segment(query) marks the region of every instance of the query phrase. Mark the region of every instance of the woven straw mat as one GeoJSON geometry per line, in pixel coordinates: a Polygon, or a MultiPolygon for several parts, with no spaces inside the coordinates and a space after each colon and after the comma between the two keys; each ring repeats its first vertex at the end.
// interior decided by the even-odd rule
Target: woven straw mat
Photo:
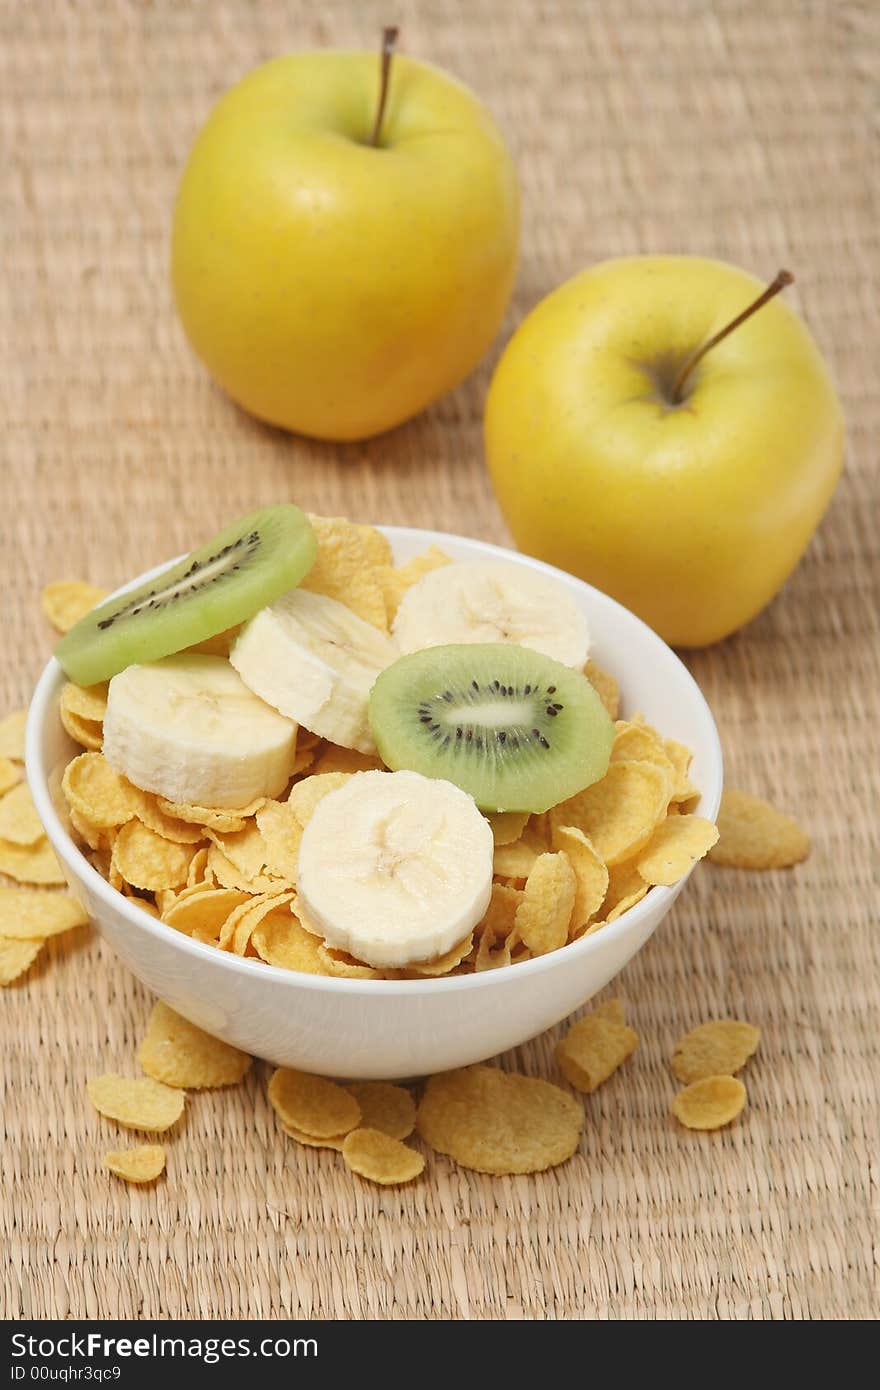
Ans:
{"type": "MultiPolygon", "coordinates": [[[[113,586],[251,508],[292,496],[310,510],[508,539],[481,462],[480,414],[495,351],[461,388],[391,436],[346,448],[296,440],[246,419],[210,382],[189,351],[173,313],[167,274],[170,207],[184,156],[213,99],[251,66],[289,48],[319,45],[374,47],[381,22],[398,18],[406,50],[450,69],[485,98],[514,148],[524,191],[524,243],[516,297],[500,340],[549,289],[589,262],[607,255],[676,250],[720,255],[768,277],[785,264],[798,273],[789,301],[804,314],[832,365],[848,418],[847,471],[819,533],[783,594],[745,632],[687,660],[719,719],[730,782],[771,797],[808,823],[815,851],[797,871],[760,875],[701,867],[671,916],[617,982],[642,1041],[636,1057],[587,1103],[581,1153],[544,1176],[490,1180],[432,1157],[426,1177],[404,1190],[374,1188],[346,1173],[337,1155],[302,1149],[280,1136],[266,1101],[267,1069],[260,1063],[240,1089],[193,1095],[163,1182],[139,1191],[104,1174],[100,1158],[121,1136],[87,1104],[84,1078],[102,1070],[131,1071],[151,999],[89,929],[50,944],[41,963],[1,997],[5,1199],[0,1206],[0,1306],[7,1317],[637,1318],[870,1317],[876,1251],[878,1096],[878,847],[880,678],[877,637],[878,240],[875,129],[880,54],[876,5],[815,0],[429,0],[422,4],[238,0],[1,4],[0,492],[3,709],[25,702],[52,642],[36,603],[43,583],[70,575],[113,586]],[[754,1020],[764,1040],[746,1075],[750,1104],[738,1124],[712,1136],[682,1132],[668,1114],[675,1086],[666,1061],[681,1030],[725,1014],[754,1020]]],[[[552,1075],[553,1032],[502,1059],[531,1074],[552,1075]]]]}

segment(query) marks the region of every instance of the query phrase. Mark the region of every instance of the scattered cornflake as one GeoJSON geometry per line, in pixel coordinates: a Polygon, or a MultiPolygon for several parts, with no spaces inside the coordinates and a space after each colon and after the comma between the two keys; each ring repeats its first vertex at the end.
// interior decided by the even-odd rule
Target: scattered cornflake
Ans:
{"type": "Polygon", "coordinates": [[[110,1172],[130,1183],[141,1184],[152,1182],[160,1176],[165,1168],[166,1157],[164,1148],[159,1145],[143,1145],[127,1150],[110,1151],[106,1153],[104,1161],[110,1172]]]}
{"type": "Polygon", "coordinates": [[[526,883],[523,898],[517,908],[514,928],[517,940],[522,941],[533,954],[540,955],[559,948],[566,943],[575,899],[577,883],[572,865],[564,852],[544,853],[538,857],[526,883]]]}
{"type": "Polygon", "coordinates": [[[519,880],[526,880],[531,872],[538,857],[546,851],[548,847],[541,838],[528,826],[522,836],[512,843],[496,846],[493,861],[493,872],[500,877],[519,880]]]}
{"type": "Polygon", "coordinates": [[[708,855],[713,863],[731,867],[760,870],[790,867],[805,859],[810,851],[810,837],[793,818],[780,812],[763,799],[736,789],[724,789],[717,824],[719,839],[708,855]]]}
{"type": "Polygon", "coordinates": [[[584,667],[584,674],[597,692],[607,712],[612,720],[616,720],[619,712],[619,686],[615,677],[597,665],[591,658],[584,667]]]}
{"type": "Polygon", "coordinates": [[[343,772],[331,772],[318,776],[312,775],[293,785],[287,803],[304,829],[321,800],[327,795],[345,785],[351,774],[343,772]]]}
{"type": "Polygon", "coordinates": [[[427,551],[414,557],[403,565],[395,567],[389,563],[378,567],[376,571],[376,577],[384,596],[387,624],[390,629],[403,596],[408,589],[428,572],[451,563],[450,557],[433,544],[427,551]]]}
{"type": "Polygon", "coordinates": [[[570,938],[575,939],[599,911],[605,899],[609,884],[609,870],[588,838],[576,827],[558,826],[553,835],[553,848],[565,853],[574,871],[576,883],[575,899],[570,922],[570,938]]]}
{"type": "Polygon", "coordinates": [[[161,914],[157,905],[153,902],[147,899],[134,895],[126,895],[132,904],[148,915],[157,920],[161,920],[161,914]]]}
{"type": "Polygon", "coordinates": [[[240,907],[234,909],[221,930],[219,941],[220,948],[229,950],[238,955],[245,955],[254,931],[264,917],[290,903],[293,896],[293,891],[279,894],[266,893],[255,896],[240,907]]]}
{"type": "Polygon", "coordinates": [[[592,927],[610,923],[618,919],[643,899],[648,891],[648,885],[643,881],[641,885],[622,897],[608,912],[603,922],[592,923],[588,931],[592,929],[592,927]]]}
{"type": "Polygon", "coordinates": [[[699,797],[699,790],[690,782],[689,771],[693,754],[685,745],[667,737],[663,741],[664,750],[673,767],[674,779],[671,800],[673,804],[689,801],[699,797]]]}
{"type": "Polygon", "coordinates": [[[361,1109],[356,1099],[341,1086],[322,1077],[312,1075],[288,1068],[279,1068],[273,1073],[268,1090],[269,1100],[282,1122],[317,1138],[346,1134],[361,1122],[361,1109]]]}
{"type": "Polygon", "coordinates": [[[147,795],[137,789],[123,776],[114,770],[99,752],[86,752],[74,758],[66,767],[62,780],[62,790],[70,807],[95,825],[104,828],[122,826],[139,814],[147,795]]]}
{"type": "Polygon", "coordinates": [[[168,840],[137,820],[132,820],[121,827],[113,843],[111,865],[126,883],[141,889],[152,891],[182,887],[186,882],[188,869],[194,852],[192,847],[168,840]]]}
{"type": "Polygon", "coordinates": [[[713,1076],[736,1073],[746,1064],[759,1045],[760,1035],[758,1028],[747,1022],[731,1019],[708,1021],[697,1026],[678,1039],[671,1063],[673,1072],[681,1082],[687,1084],[713,1076]]]}
{"type": "Polygon", "coordinates": [[[300,584],[303,589],[328,596],[344,604],[364,620],[387,632],[387,623],[384,593],[376,574],[378,565],[390,563],[391,553],[387,540],[374,528],[351,522],[341,517],[323,517],[310,514],[309,518],[318,540],[318,553],[311,568],[300,584]],[[387,557],[381,561],[376,558],[381,555],[387,557]]]}
{"type": "Polygon", "coordinates": [[[202,827],[171,818],[160,809],[156,798],[134,786],[110,767],[98,751],[78,755],[68,766],[62,783],[72,825],[90,847],[112,844],[117,829],[136,820],[164,839],[181,844],[195,845],[202,841],[205,833],[202,827]]]}
{"type": "Polygon", "coordinates": [[[39,940],[63,933],[87,922],[89,917],[82,906],[68,893],[0,887],[0,936],[6,939],[39,940]]]}
{"type": "Polygon", "coordinates": [[[639,875],[650,885],[671,886],[684,876],[698,860],[705,856],[718,839],[718,830],[712,822],[697,816],[676,814],[660,822],[647,846],[638,854],[637,865],[639,875]]]}
{"type": "Polygon", "coordinates": [[[46,617],[58,633],[65,633],[108,596],[108,591],[83,581],[72,580],[52,582],[44,587],[41,597],[41,606],[46,617]]]}
{"type": "Polygon", "coordinates": [[[454,945],[446,952],[431,960],[414,963],[408,968],[407,974],[424,977],[438,977],[448,974],[469,955],[473,947],[473,930],[464,938],[454,945]]]}
{"type": "Polygon", "coordinates": [[[195,1089],[219,1087],[239,1083],[249,1069],[252,1059],[249,1055],[205,1032],[175,1012],[160,999],[153,1007],[146,1032],[137,1055],[138,1064],[149,1076],[169,1086],[185,1089],[195,1089]]]}
{"type": "Polygon", "coordinates": [[[623,1002],[620,998],[614,997],[598,1004],[592,1011],[594,1015],[599,1016],[620,1024],[625,1023],[625,1010],[623,1002]]]}
{"type": "Polygon", "coordinates": [[[32,846],[44,836],[44,829],[36,810],[28,787],[25,782],[20,782],[0,798],[0,838],[15,844],[25,846],[32,846]]]}
{"type": "Polygon", "coordinates": [[[669,787],[668,775],[654,763],[643,761],[611,762],[605,776],[599,781],[551,810],[551,827],[575,826],[583,831],[605,863],[610,867],[631,857],[648,842],[657,824],[665,814],[669,787]]]}
{"type": "Polygon", "coordinates": [[[43,836],[34,845],[24,846],[0,839],[0,871],[19,882],[44,886],[60,886],[66,882],[62,868],[47,838],[43,836]]]}
{"type": "Polygon", "coordinates": [[[264,803],[264,798],[260,797],[241,810],[234,811],[207,807],[186,803],[175,803],[159,797],[157,803],[160,810],[171,819],[182,821],[215,830],[221,833],[233,833],[244,829],[248,818],[256,813],[264,803]]]}
{"type": "Polygon", "coordinates": [[[64,729],[72,739],[82,747],[91,751],[99,751],[103,745],[103,723],[87,720],[67,709],[62,704],[59,708],[60,720],[64,729]]]}
{"type": "Polygon", "coordinates": [[[206,835],[219,849],[224,856],[235,868],[245,881],[252,881],[258,876],[265,865],[266,846],[256,821],[249,821],[241,831],[224,834],[212,829],[206,829],[206,835]]]}
{"type": "Polygon", "coordinates": [[[529,820],[529,812],[498,812],[486,814],[492,831],[495,847],[510,845],[520,840],[525,830],[529,820]]]}
{"type": "Polygon", "coordinates": [[[269,913],[255,929],[252,938],[252,943],[260,958],[266,963],[280,968],[314,974],[326,974],[319,952],[321,942],[316,936],[305,930],[297,919],[286,908],[269,913]]]}
{"type": "Polygon", "coordinates": [[[184,1091],[168,1087],[150,1077],[130,1078],[112,1074],[106,1074],[87,1080],[87,1092],[96,1110],[104,1116],[130,1128],[152,1132],[162,1132],[172,1127],[180,1118],[183,1113],[186,1098],[184,1091]]]}
{"type": "Polygon", "coordinates": [[[281,1127],[285,1134],[299,1143],[307,1147],[332,1149],[341,1153],[346,1134],[342,1134],[334,1136],[315,1137],[296,1127],[282,1122],[281,1127]]]}
{"type": "Polygon", "coordinates": [[[23,709],[11,713],[0,720],[0,757],[22,761],[25,754],[24,750],[25,732],[27,717],[27,711],[23,709]]]}
{"type": "Polygon", "coordinates": [[[464,1167],[492,1174],[512,1174],[542,1171],[569,1158],[577,1148],[584,1121],[583,1107],[553,1083],[484,1066],[475,1066],[430,1077],[416,1117],[419,1135],[434,1149],[449,1156],[464,1167]]]}
{"type": "Polygon", "coordinates": [[[357,751],[333,744],[327,744],[314,762],[311,775],[323,775],[333,773],[351,774],[362,771],[383,770],[385,766],[379,757],[357,751]]]}
{"type": "Polygon", "coordinates": [[[572,1086],[583,1093],[593,1093],[638,1047],[638,1034],[624,1023],[619,1001],[612,1001],[609,1005],[599,1008],[572,1025],[564,1039],[556,1045],[556,1059],[561,1071],[572,1086]]]}
{"type": "Polygon", "coordinates": [[[239,870],[213,842],[209,847],[206,868],[206,875],[212,882],[216,881],[219,886],[249,893],[257,893],[269,890],[272,886],[271,880],[265,876],[258,875],[256,879],[250,879],[239,870]]]}
{"type": "Polygon", "coordinates": [[[317,944],[317,958],[324,974],[354,979],[377,979],[382,977],[382,971],[354,957],[350,953],[328,946],[324,941],[317,944]]]}
{"type": "Polygon", "coordinates": [[[270,872],[279,874],[292,883],[296,883],[298,868],[298,857],[303,828],[290,804],[273,801],[267,801],[256,814],[256,822],[264,843],[265,866],[270,872]]]}
{"type": "Polygon", "coordinates": [[[195,853],[190,863],[187,873],[187,888],[193,888],[197,886],[204,887],[207,882],[207,875],[208,847],[202,846],[195,853]]]}
{"type": "Polygon", "coordinates": [[[106,713],[107,704],[108,682],[103,682],[89,687],[83,687],[70,682],[65,685],[60,698],[60,707],[90,723],[102,723],[106,713]]]}
{"type": "Polygon", "coordinates": [[[367,1129],[378,1130],[394,1139],[403,1140],[414,1131],[416,1120],[416,1108],[411,1093],[404,1087],[381,1081],[360,1081],[349,1083],[345,1089],[353,1095],[361,1110],[361,1126],[367,1129]]]}
{"type": "Polygon", "coordinates": [[[142,823],[162,837],[180,844],[196,845],[202,843],[206,833],[203,827],[167,816],[159,807],[157,798],[152,793],[141,793],[141,801],[138,812],[138,818],[142,823]]]}
{"type": "Polygon", "coordinates": [[[612,867],[609,871],[609,882],[607,892],[599,914],[603,919],[613,920],[647,893],[648,886],[639,873],[635,861],[628,861],[612,867]]]}
{"type": "Polygon", "coordinates": [[[0,794],[4,794],[21,781],[23,776],[23,770],[21,766],[13,761],[8,757],[0,756],[0,794]]]}
{"type": "Polygon", "coordinates": [[[664,773],[667,781],[667,803],[676,784],[676,771],[666,751],[663,738],[639,717],[631,721],[616,721],[615,736],[611,754],[611,761],[641,761],[653,763],[664,773]]]}
{"type": "Polygon", "coordinates": [[[44,947],[44,939],[20,939],[0,936],[0,986],[10,985],[28,970],[44,947]]]}
{"type": "Polygon", "coordinates": [[[689,1129],[702,1131],[720,1128],[732,1122],[742,1111],[746,1102],[746,1088],[738,1078],[727,1075],[717,1075],[703,1078],[688,1085],[676,1095],[672,1105],[672,1112],[682,1125],[689,1129]]]}
{"type": "Polygon", "coordinates": [[[505,884],[495,882],[492,886],[489,906],[484,917],[474,930],[479,940],[474,961],[475,973],[511,964],[511,942],[513,938],[517,910],[523,898],[523,891],[505,884]]]}
{"type": "Polygon", "coordinates": [[[512,962],[510,939],[509,935],[496,932],[490,928],[484,928],[480,935],[473,963],[475,973],[481,973],[488,970],[492,970],[505,966],[509,966],[512,962]]]}
{"type": "Polygon", "coordinates": [[[359,1127],[348,1133],[343,1141],[342,1152],[345,1163],[350,1170],[369,1181],[382,1185],[391,1185],[405,1183],[420,1175],[425,1166],[424,1157],[413,1149],[378,1129],[359,1127]]]}

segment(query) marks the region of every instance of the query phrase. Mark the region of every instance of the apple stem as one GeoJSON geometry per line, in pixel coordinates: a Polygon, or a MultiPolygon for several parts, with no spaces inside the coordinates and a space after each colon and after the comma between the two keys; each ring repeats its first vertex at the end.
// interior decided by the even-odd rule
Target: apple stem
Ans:
{"type": "Polygon", "coordinates": [[[380,88],[378,105],[370,142],[373,147],[378,147],[380,143],[382,125],[384,117],[388,95],[391,65],[399,32],[398,26],[387,26],[383,28],[380,62],[380,88]]]}
{"type": "Polygon", "coordinates": [[[724,327],[715,334],[686,360],[677,377],[673,386],[671,396],[672,403],[677,405],[682,402],[685,384],[695,368],[707,353],[768,302],[794,281],[793,273],[782,269],[758,297],[724,327]]]}

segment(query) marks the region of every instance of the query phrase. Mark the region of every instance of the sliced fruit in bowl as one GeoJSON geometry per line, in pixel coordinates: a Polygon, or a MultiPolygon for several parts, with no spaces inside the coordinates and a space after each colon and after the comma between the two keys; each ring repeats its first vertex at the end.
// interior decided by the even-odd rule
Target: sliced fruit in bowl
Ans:
{"type": "Polygon", "coordinates": [[[511,563],[478,560],[432,569],[406,591],[396,612],[392,630],[402,652],[407,653],[430,647],[466,643],[513,643],[546,655],[580,671],[589,657],[590,638],[586,619],[566,592],[554,580],[511,563]]]}
{"type": "Polygon", "coordinates": [[[370,697],[370,721],[378,748],[387,767],[415,769],[427,776],[447,778],[469,793],[483,810],[544,812],[598,780],[607,770],[615,729],[596,691],[584,675],[527,647],[499,642],[431,647],[399,659],[378,676],[370,697]]]}
{"type": "Polygon", "coordinates": [[[316,734],[336,744],[366,753],[376,752],[368,718],[368,697],[378,674],[398,657],[398,648],[392,639],[334,598],[294,588],[272,604],[263,608],[243,627],[230,652],[230,660],[247,686],[267,703],[316,734]]]}
{"type": "Polygon", "coordinates": [[[461,960],[470,951],[473,929],[486,913],[492,890],[494,843],[491,828],[468,795],[449,782],[410,771],[382,772],[356,773],[344,786],[322,799],[303,832],[299,855],[298,888],[304,919],[315,924],[327,943],[374,967],[406,967],[440,957],[462,940],[461,960]]]}
{"type": "MultiPolygon", "coordinates": [[[[314,712],[285,716],[249,690],[261,716],[298,730],[293,773],[285,786],[223,810],[221,781],[237,803],[250,791],[230,768],[207,793],[195,753],[206,733],[193,725],[191,750],[146,754],[153,772],[129,768],[145,784],[168,759],[183,776],[172,797],[138,787],[104,758],[122,761],[101,703],[89,702],[89,777],[80,776],[73,835],[63,827],[49,794],[72,750],[57,715],[65,680],[52,662],[35,693],[29,728],[28,771],[38,809],[70,880],[119,956],[175,1010],[241,1049],[307,1070],[349,1076],[400,1076],[464,1065],[533,1036],[600,988],[644,942],[668,908],[710,829],[697,837],[691,811],[714,815],[720,788],[720,756],[711,717],[684,666],[643,624],[604,596],[556,571],[475,541],[392,528],[379,535],[363,525],[316,518],[320,562],[308,574],[308,591],[343,606],[356,553],[371,592],[386,599],[368,608],[381,652],[375,676],[359,686],[360,718],[369,728],[369,690],[411,660],[434,666],[434,689],[400,690],[404,719],[395,704],[392,737],[409,724],[420,757],[423,737],[446,711],[453,669],[433,626],[424,628],[425,651],[402,658],[390,627],[401,599],[428,570],[478,564],[517,569],[556,588],[559,610],[573,603],[590,644],[589,677],[517,641],[482,643],[462,631],[455,687],[471,691],[471,743],[492,734],[494,754],[527,725],[535,766],[504,757],[499,795],[475,794],[488,805],[510,805],[512,787],[523,810],[482,814],[470,792],[453,785],[484,763],[407,768],[386,746],[383,761],[319,737],[314,712]],[[611,840],[605,820],[627,810],[600,790],[651,782],[633,856],[610,870],[595,846],[611,840]],[[608,665],[620,681],[630,719],[611,726],[591,692],[608,665]],[[554,796],[567,797],[558,816],[531,811],[557,749],[563,749],[554,796]],[[613,737],[612,766],[649,764],[637,777],[603,772],[613,737]],[[575,766],[579,788],[594,778],[595,794],[569,793],[575,766]],[[485,646],[491,647],[490,668],[475,667],[485,646]],[[666,829],[670,816],[682,822],[680,835],[666,829]],[[663,732],[635,720],[636,708],[663,732]],[[697,752],[689,777],[687,744],[697,752]]],[[[201,654],[188,651],[129,663],[118,686],[143,679],[137,668],[172,668],[201,654]]],[[[291,593],[289,587],[250,612],[214,614],[215,634],[250,621],[291,593]]],[[[315,651],[287,646],[289,683],[315,651]]],[[[229,638],[212,637],[227,679],[239,680],[225,656],[229,638]]],[[[135,587],[161,591],[168,569],[144,577],[135,587]]],[[[340,660],[332,642],[321,658],[332,667],[340,660]]],[[[346,617],[342,645],[353,637],[346,617]]]]}
{"type": "Polygon", "coordinates": [[[54,654],[71,680],[85,687],[110,678],[133,662],[152,661],[204,641],[252,616],[257,610],[300,582],[316,558],[317,542],[306,515],[294,504],[280,504],[250,514],[220,531],[211,541],[139,586],[112,597],[82,618],[57,644],[54,654]]]}
{"type": "Polygon", "coordinates": [[[228,809],[244,807],[256,797],[277,797],[288,785],[295,761],[297,726],[253,694],[226,659],[209,655],[183,654],[125,668],[110,680],[103,726],[104,758],[136,786],[174,802],[228,809]]]}

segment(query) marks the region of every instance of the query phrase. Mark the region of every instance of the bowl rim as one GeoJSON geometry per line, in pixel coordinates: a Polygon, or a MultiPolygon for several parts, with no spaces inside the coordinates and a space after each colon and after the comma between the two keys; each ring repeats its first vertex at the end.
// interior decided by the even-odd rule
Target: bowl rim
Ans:
{"type": "MultiPolygon", "coordinates": [[[[272,979],[291,989],[303,988],[345,995],[424,995],[453,990],[481,990],[504,984],[515,969],[517,979],[540,974],[590,954],[599,947],[600,939],[606,943],[638,928],[649,914],[665,915],[696,866],[671,887],[653,886],[641,901],[599,932],[527,961],[475,974],[402,980],[363,980],[293,971],[230,953],[197,941],[151,917],[109,884],[83,854],[63,825],[51,797],[41,750],[42,731],[67,678],[54,656],[49,659],[36,684],[28,713],[25,744],[25,768],[31,795],[52,847],[75,881],[81,881],[109,912],[118,914],[132,928],[179,949],[195,963],[203,960],[247,977],[272,979]]],[[[608,595],[575,576],[535,558],[496,544],[458,534],[408,526],[384,525],[376,527],[390,540],[414,537],[426,545],[463,542],[478,555],[520,564],[588,591],[592,599],[619,611],[637,624],[648,645],[677,666],[703,714],[708,735],[709,773],[702,794],[706,804],[703,814],[714,821],[720,804],[723,776],[723,759],[718,731],[708,703],[693,676],[675,652],[643,620],[608,595]]],[[[176,556],[114,590],[112,597],[153,578],[182,558],[176,556]]]]}

